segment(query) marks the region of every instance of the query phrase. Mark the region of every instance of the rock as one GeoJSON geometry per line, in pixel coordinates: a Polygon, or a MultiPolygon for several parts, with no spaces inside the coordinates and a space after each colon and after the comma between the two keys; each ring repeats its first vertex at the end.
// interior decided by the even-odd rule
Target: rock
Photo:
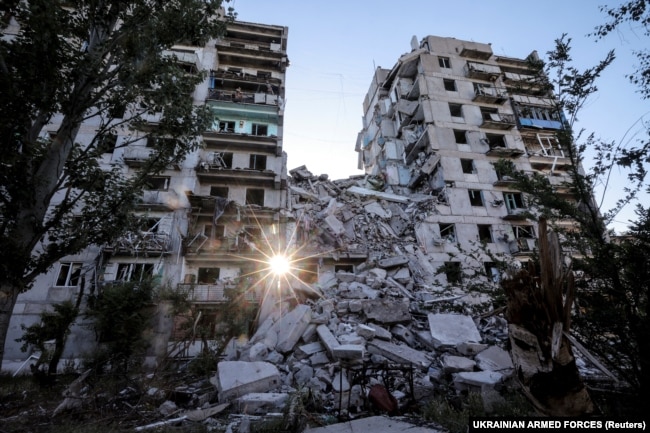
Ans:
{"type": "Polygon", "coordinates": [[[468,372],[473,371],[476,366],[476,362],[468,358],[450,355],[444,355],[441,360],[442,368],[444,373],[448,374],[460,372],[468,372]]]}

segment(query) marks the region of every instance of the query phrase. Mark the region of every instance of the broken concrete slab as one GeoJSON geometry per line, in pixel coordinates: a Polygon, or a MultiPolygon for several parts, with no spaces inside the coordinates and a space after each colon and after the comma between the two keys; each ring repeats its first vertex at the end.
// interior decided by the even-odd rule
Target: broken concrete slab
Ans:
{"type": "Polygon", "coordinates": [[[240,413],[252,415],[260,415],[272,412],[282,412],[288,400],[288,394],[284,393],[249,393],[237,399],[236,403],[240,413]]]}
{"type": "Polygon", "coordinates": [[[418,368],[425,372],[432,361],[422,352],[416,350],[404,345],[398,345],[377,339],[367,342],[368,351],[371,353],[380,355],[397,363],[404,364],[410,364],[418,368]]]}
{"type": "Polygon", "coordinates": [[[399,203],[409,203],[409,198],[405,196],[377,191],[364,188],[357,186],[352,186],[347,189],[347,192],[364,196],[369,197],[373,197],[399,203]]]}
{"type": "Polygon", "coordinates": [[[377,299],[375,300],[368,300],[364,301],[363,310],[367,319],[386,324],[395,324],[404,322],[408,322],[411,320],[411,316],[409,312],[409,304],[403,300],[389,299],[377,299]]]}
{"type": "Polygon", "coordinates": [[[217,370],[218,369],[217,375],[213,376],[209,381],[218,389],[218,398],[221,403],[252,392],[263,392],[270,391],[278,387],[281,383],[279,371],[275,365],[265,362],[227,361],[218,362],[217,370]]]}
{"type": "Polygon", "coordinates": [[[475,358],[477,365],[481,370],[488,371],[496,371],[502,373],[512,371],[514,367],[512,360],[509,353],[503,349],[497,346],[491,346],[477,354],[475,358]]]}
{"type": "Polygon", "coordinates": [[[333,358],[334,356],[334,349],[341,345],[336,338],[329,329],[326,325],[319,325],[317,328],[317,333],[321,341],[329,355],[333,358]]]}
{"type": "Polygon", "coordinates": [[[306,305],[299,305],[275,323],[269,332],[276,332],[278,336],[277,343],[274,349],[281,353],[286,353],[292,350],[305,331],[311,320],[311,308],[306,305]]]}
{"type": "Polygon", "coordinates": [[[376,264],[381,268],[388,268],[405,265],[409,262],[408,256],[395,256],[397,257],[392,257],[380,260],[376,264]]]}
{"type": "Polygon", "coordinates": [[[359,324],[356,329],[356,333],[360,336],[367,340],[369,340],[375,337],[375,329],[369,326],[367,326],[363,324],[359,324]]]}
{"type": "Polygon", "coordinates": [[[365,352],[365,347],[361,344],[343,344],[333,349],[333,354],[335,359],[354,360],[358,360],[363,359],[365,352]]]}
{"type": "Polygon", "coordinates": [[[364,209],[367,214],[374,215],[382,219],[387,219],[391,218],[392,214],[390,211],[385,209],[382,205],[375,201],[372,201],[364,206],[364,209]]]}
{"type": "Polygon", "coordinates": [[[483,343],[467,342],[463,342],[456,345],[456,350],[461,354],[465,356],[474,356],[489,347],[489,345],[483,343]]]}
{"type": "Polygon", "coordinates": [[[439,314],[429,313],[428,318],[431,334],[437,347],[450,346],[454,347],[459,344],[465,342],[480,342],[481,338],[480,334],[472,318],[468,316],[457,314],[439,314]]]}
{"type": "Polygon", "coordinates": [[[493,387],[503,381],[504,377],[501,373],[489,371],[481,371],[479,372],[462,372],[454,374],[454,385],[458,391],[463,391],[474,388],[478,388],[479,392],[484,386],[493,387]]]}
{"type": "Polygon", "coordinates": [[[442,430],[437,430],[429,426],[417,426],[406,421],[391,417],[375,416],[336,424],[332,424],[324,427],[308,428],[303,433],[358,433],[362,432],[383,433],[435,433],[442,432],[442,430]]]}
{"type": "Polygon", "coordinates": [[[392,339],[392,335],[389,330],[386,329],[378,325],[374,324],[367,324],[367,327],[368,326],[374,330],[375,334],[375,338],[381,339],[384,340],[389,341],[392,339]]]}
{"type": "Polygon", "coordinates": [[[442,368],[444,373],[448,374],[460,372],[469,372],[473,371],[476,366],[476,362],[474,360],[464,357],[450,355],[446,355],[441,358],[442,368]]]}

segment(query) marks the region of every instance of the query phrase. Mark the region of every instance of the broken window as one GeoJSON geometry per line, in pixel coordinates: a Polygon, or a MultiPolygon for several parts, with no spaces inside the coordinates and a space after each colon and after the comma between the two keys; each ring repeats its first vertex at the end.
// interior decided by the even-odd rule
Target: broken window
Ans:
{"type": "Polygon", "coordinates": [[[341,265],[335,265],[335,268],[334,266],[335,273],[338,272],[354,273],[354,265],[350,264],[343,264],[341,265]]]}
{"type": "Polygon", "coordinates": [[[268,125],[264,124],[259,124],[253,123],[252,126],[252,135],[261,136],[267,136],[268,134],[268,125]]]}
{"type": "Polygon", "coordinates": [[[498,111],[496,108],[486,107],[480,107],[481,115],[483,120],[486,121],[500,121],[500,117],[499,116],[498,111]]]}
{"type": "Polygon", "coordinates": [[[211,186],[210,191],[210,196],[217,197],[228,198],[229,187],[219,186],[211,186]]]}
{"type": "Polygon", "coordinates": [[[116,147],[118,135],[109,133],[98,137],[98,141],[97,148],[100,153],[112,153],[116,147]]]}
{"type": "Polygon", "coordinates": [[[492,237],[492,226],[490,225],[479,224],[477,227],[478,227],[478,233],[480,242],[491,243],[493,242],[492,237]]]}
{"type": "Polygon", "coordinates": [[[486,134],[485,138],[481,140],[491,148],[489,149],[498,148],[505,148],[506,146],[505,140],[505,136],[500,134],[486,134]]]}
{"type": "Polygon", "coordinates": [[[220,268],[214,267],[206,268],[208,267],[203,267],[198,269],[198,273],[197,282],[199,284],[216,284],[220,276],[220,268]]]}
{"type": "Polygon", "coordinates": [[[485,271],[487,276],[489,280],[495,283],[499,283],[499,282],[501,278],[501,274],[498,267],[495,263],[491,262],[485,262],[484,265],[485,271]]]}
{"type": "Polygon", "coordinates": [[[155,218],[146,218],[142,217],[144,218],[139,218],[138,225],[140,231],[150,233],[157,233],[158,231],[161,219],[155,218]]]}
{"type": "Polygon", "coordinates": [[[472,159],[461,159],[461,166],[463,173],[467,174],[471,174],[476,173],[474,162],[472,159]]]}
{"type": "Polygon", "coordinates": [[[153,136],[147,136],[146,147],[151,148],[175,148],[178,142],[176,139],[170,138],[161,137],[153,136]]]}
{"type": "Polygon", "coordinates": [[[521,225],[517,226],[512,226],[513,231],[515,239],[523,238],[527,238],[531,239],[536,237],[535,236],[533,226],[525,225],[521,225]]]}
{"type": "Polygon", "coordinates": [[[451,79],[443,79],[443,81],[444,87],[446,91],[457,91],[457,89],[455,80],[451,79]]]}
{"type": "Polygon", "coordinates": [[[122,103],[116,103],[109,108],[109,116],[114,119],[119,118],[123,118],[126,111],[126,104],[122,103]]]}
{"type": "Polygon", "coordinates": [[[234,133],[235,131],[235,122],[233,121],[219,121],[219,132],[225,132],[234,133]]]}
{"type": "Polygon", "coordinates": [[[266,165],[267,157],[264,155],[255,154],[251,154],[250,156],[249,163],[249,168],[251,169],[260,170],[264,170],[266,169],[266,165]]]}
{"type": "Polygon", "coordinates": [[[81,273],[82,263],[68,262],[61,262],[55,284],[55,287],[74,287],[78,286],[81,273]]]}
{"type": "Polygon", "coordinates": [[[463,117],[462,110],[462,105],[460,104],[453,103],[449,103],[450,116],[455,117],[461,118],[463,117]]]}
{"type": "Polygon", "coordinates": [[[466,131],[464,130],[458,130],[454,129],[453,132],[454,132],[455,142],[458,144],[467,144],[467,140],[466,131]]]}
{"type": "Polygon", "coordinates": [[[462,281],[462,271],[460,262],[445,262],[443,267],[445,275],[446,275],[448,284],[460,284],[462,281]]]}
{"type": "Polygon", "coordinates": [[[440,223],[439,227],[440,229],[440,235],[442,240],[453,243],[453,242],[457,242],[456,241],[455,225],[452,223],[453,224],[444,223],[440,223]]]}
{"type": "Polygon", "coordinates": [[[471,205],[474,206],[482,206],[484,205],[483,200],[482,191],[478,190],[468,190],[469,197],[471,205]]]}
{"type": "Polygon", "coordinates": [[[119,281],[140,281],[149,277],[153,275],[154,264],[150,263],[120,263],[118,265],[117,274],[115,279],[119,281]]]}
{"type": "Polygon", "coordinates": [[[169,176],[149,176],[146,180],[145,185],[145,189],[150,190],[164,191],[168,190],[170,178],[169,176]]]}
{"type": "Polygon", "coordinates": [[[504,198],[506,206],[508,210],[521,209],[525,208],[525,205],[522,193],[516,193],[512,192],[510,193],[504,193],[504,198]]]}
{"type": "Polygon", "coordinates": [[[442,68],[447,68],[447,69],[451,68],[451,66],[450,59],[447,57],[438,56],[439,66],[442,68]]]}
{"type": "Polygon", "coordinates": [[[246,191],[246,205],[255,205],[264,206],[264,189],[248,188],[246,191]]]}

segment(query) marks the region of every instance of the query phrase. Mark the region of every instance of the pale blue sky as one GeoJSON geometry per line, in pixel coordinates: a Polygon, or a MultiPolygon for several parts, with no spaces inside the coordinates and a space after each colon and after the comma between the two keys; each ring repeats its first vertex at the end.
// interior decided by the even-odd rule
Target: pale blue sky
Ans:
{"type": "MultiPolygon", "coordinates": [[[[581,67],[591,66],[604,56],[609,49],[615,49],[618,57],[599,83],[600,92],[587,105],[581,115],[579,126],[606,140],[621,141],[643,136],[640,124],[633,124],[643,116],[650,121],[650,103],[642,100],[625,77],[636,63],[630,51],[648,44],[641,33],[627,27],[599,42],[586,35],[606,17],[598,8],[599,4],[617,5],[621,1],[551,0],[540,2],[504,0],[481,1],[459,0],[450,1],[420,0],[401,2],[383,0],[363,1],[233,0],[230,4],[237,10],[238,20],[289,26],[288,53],[291,64],[287,72],[284,148],[288,155],[288,169],[305,164],[314,174],[327,173],[333,180],[361,173],[357,168],[357,155],[354,150],[357,134],[361,128],[362,104],[376,65],[390,69],[402,53],[410,52],[410,40],[415,35],[419,41],[427,34],[490,43],[495,54],[523,58],[536,49],[542,58],[553,46],[553,41],[566,32],[573,40],[573,57],[581,67]]],[[[627,221],[633,215],[628,214],[619,216],[620,221],[627,221]]],[[[612,189],[612,201],[618,194],[612,189]]]]}

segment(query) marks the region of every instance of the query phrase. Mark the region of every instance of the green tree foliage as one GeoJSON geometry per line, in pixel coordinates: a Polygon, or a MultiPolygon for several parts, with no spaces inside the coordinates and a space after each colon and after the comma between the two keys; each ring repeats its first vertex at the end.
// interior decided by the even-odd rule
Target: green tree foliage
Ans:
{"type": "MultiPolygon", "coordinates": [[[[640,401],[647,400],[650,390],[648,363],[650,359],[648,332],[650,324],[648,317],[648,268],[650,248],[648,233],[650,226],[649,210],[640,206],[637,213],[639,218],[628,235],[617,241],[612,241],[607,225],[620,210],[631,202],[646,184],[644,162],[648,157],[647,150],[625,151],[615,143],[603,143],[590,135],[582,139],[582,132],[574,133],[573,127],[582,106],[597,91],[596,82],[599,76],[614,58],[612,51],[594,67],[581,71],[572,66],[570,39],[564,36],[557,40],[555,49],[548,54],[549,60],[544,69],[544,75],[550,78],[558,102],[556,108],[562,112],[565,120],[562,130],[558,132],[559,145],[573,164],[568,173],[569,180],[563,187],[568,188],[571,194],[570,198],[556,193],[556,189],[543,174],[528,174],[514,170],[510,174],[517,182],[517,188],[528,194],[532,203],[542,216],[548,217],[551,221],[572,220],[576,224],[569,230],[555,229],[561,233],[564,248],[573,251],[573,269],[577,272],[576,291],[577,314],[573,317],[573,329],[591,349],[603,356],[639,392],[640,401]],[[593,186],[599,183],[606,184],[606,180],[614,169],[627,169],[630,182],[620,194],[621,198],[612,210],[604,212],[593,198],[593,186]],[[587,153],[594,154],[591,168],[586,172],[581,168],[587,153]]],[[[507,170],[507,164],[500,163],[499,168],[507,170]]]]}
{"type": "Polygon", "coordinates": [[[91,321],[91,326],[95,333],[100,347],[91,360],[92,367],[98,374],[108,370],[118,373],[128,373],[132,368],[140,365],[148,345],[145,331],[150,327],[154,309],[154,289],[152,280],[144,280],[139,282],[121,282],[104,286],[99,294],[94,294],[88,297],[88,308],[86,314],[91,321]]]}
{"type": "Polygon", "coordinates": [[[18,295],[29,288],[35,278],[63,256],[76,253],[91,244],[105,244],[130,226],[131,212],[149,176],[178,161],[197,146],[197,138],[213,121],[208,107],[194,105],[190,94],[205,75],[185,70],[178,58],[164,53],[176,43],[200,45],[222,33],[228,20],[219,18],[221,0],[142,0],[124,1],[108,0],[86,1],[16,0],[0,3],[1,28],[4,36],[0,41],[0,125],[0,299],[0,362],[11,315],[18,295]],[[159,138],[150,157],[139,171],[126,175],[123,171],[100,163],[100,156],[111,147],[111,141],[117,133],[123,138],[118,145],[123,147],[134,141],[136,129],[140,139],[144,136],[159,138]],[[98,133],[90,143],[78,140],[82,124],[91,125],[98,133]],[[155,128],[146,128],[146,117],[159,115],[155,128]]]}

